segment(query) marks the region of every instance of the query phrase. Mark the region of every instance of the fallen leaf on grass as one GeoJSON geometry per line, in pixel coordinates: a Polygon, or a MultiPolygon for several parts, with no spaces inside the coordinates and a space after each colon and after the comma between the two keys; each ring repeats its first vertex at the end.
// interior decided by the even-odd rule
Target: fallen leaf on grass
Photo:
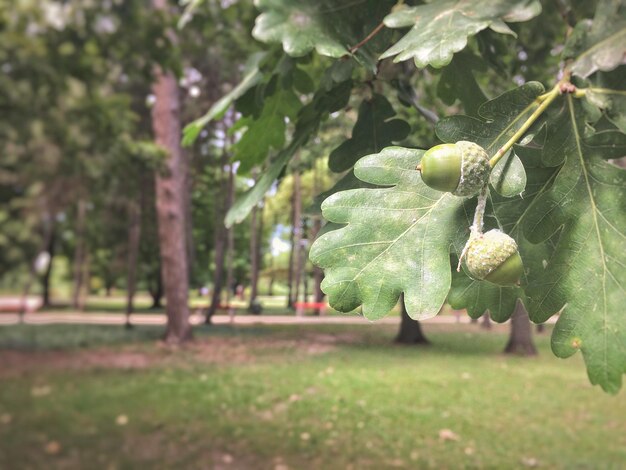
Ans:
{"type": "Polygon", "coordinates": [[[61,445],[56,441],[50,441],[45,445],[44,449],[45,453],[49,454],[50,455],[55,455],[59,453],[61,449],[61,445]]]}
{"type": "Polygon", "coordinates": [[[523,465],[527,467],[538,467],[539,465],[539,463],[537,459],[533,457],[523,457],[522,460],[521,459],[523,465]]]}
{"type": "Polygon", "coordinates": [[[117,416],[116,420],[115,421],[118,426],[126,426],[124,425],[128,424],[129,420],[127,416],[122,414],[122,415],[117,416]]]}
{"type": "Polygon", "coordinates": [[[40,397],[45,396],[51,393],[51,389],[50,386],[44,385],[45,386],[38,387],[36,386],[31,389],[31,395],[34,397],[40,397]]]}
{"type": "Polygon", "coordinates": [[[447,441],[457,441],[460,439],[458,435],[451,430],[449,429],[443,429],[439,431],[439,439],[444,442],[447,441]]]}

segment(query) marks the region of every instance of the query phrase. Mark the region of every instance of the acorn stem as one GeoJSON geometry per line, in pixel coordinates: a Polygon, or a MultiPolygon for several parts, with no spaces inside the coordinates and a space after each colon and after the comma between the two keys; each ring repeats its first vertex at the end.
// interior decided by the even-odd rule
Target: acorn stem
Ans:
{"type": "Polygon", "coordinates": [[[470,236],[461,253],[457,267],[457,272],[460,272],[462,263],[466,255],[472,240],[480,236],[483,232],[483,227],[484,213],[486,208],[486,204],[489,192],[489,186],[487,182],[482,188],[477,198],[477,205],[475,210],[473,222],[470,228],[470,236]]]}
{"type": "Polygon", "coordinates": [[[493,169],[498,162],[508,151],[527,131],[532,125],[561,93],[561,88],[564,83],[560,81],[550,92],[541,96],[541,103],[537,109],[533,112],[520,128],[497,152],[490,160],[490,165],[493,169]]]}

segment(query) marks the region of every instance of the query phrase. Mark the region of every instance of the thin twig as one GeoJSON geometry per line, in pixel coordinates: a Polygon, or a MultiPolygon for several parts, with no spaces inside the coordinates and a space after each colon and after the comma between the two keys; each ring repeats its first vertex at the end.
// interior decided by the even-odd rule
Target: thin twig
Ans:
{"type": "Polygon", "coordinates": [[[385,26],[383,22],[382,22],[376,26],[373,31],[368,34],[364,39],[354,46],[352,46],[349,50],[350,54],[354,54],[357,51],[368,42],[382,30],[385,26]]]}

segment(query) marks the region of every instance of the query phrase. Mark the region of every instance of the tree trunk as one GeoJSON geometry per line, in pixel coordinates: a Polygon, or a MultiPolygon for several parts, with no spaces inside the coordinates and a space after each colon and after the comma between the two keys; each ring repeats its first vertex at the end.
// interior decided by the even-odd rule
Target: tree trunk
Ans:
{"type": "Polygon", "coordinates": [[[516,307],[511,317],[511,327],[509,339],[504,351],[505,353],[529,356],[536,355],[537,351],[532,339],[531,323],[526,310],[522,302],[517,299],[516,307]]]}
{"type": "Polygon", "coordinates": [[[293,287],[294,267],[296,247],[295,246],[295,206],[294,199],[295,193],[292,193],[291,202],[291,215],[292,229],[290,235],[290,249],[288,269],[287,282],[288,291],[287,300],[287,308],[292,310],[294,309],[293,300],[293,287]]]}
{"type": "MultiPolygon", "coordinates": [[[[323,270],[317,266],[313,266],[314,292],[314,302],[318,304],[324,302],[324,294],[321,288],[321,284],[323,280],[324,276],[323,270]]],[[[318,234],[321,229],[321,219],[318,217],[316,217],[313,223],[313,232],[311,236],[311,240],[315,240],[318,234]]],[[[314,315],[320,315],[321,311],[320,307],[314,310],[314,315]]]]}
{"type": "MultiPolygon", "coordinates": [[[[230,227],[227,231],[226,265],[227,269],[226,281],[228,294],[227,295],[227,304],[230,305],[230,301],[235,288],[234,275],[234,227],[230,227]]],[[[229,178],[228,207],[232,207],[235,191],[234,171],[231,164],[229,178]]]]}
{"type": "MultiPolygon", "coordinates": [[[[302,228],[302,209],[301,186],[301,177],[298,167],[293,175],[293,229],[293,261],[294,261],[292,273],[293,273],[292,296],[289,302],[293,307],[300,297],[300,291],[303,265],[302,252],[302,241],[303,237],[302,228]]],[[[295,162],[298,163],[298,158],[295,162]]]]}
{"type": "Polygon", "coordinates": [[[192,196],[193,182],[190,169],[191,164],[188,153],[183,151],[183,158],[185,161],[184,170],[185,168],[184,183],[185,190],[183,196],[183,201],[185,216],[185,234],[187,253],[187,260],[188,276],[190,280],[192,279],[193,269],[193,262],[195,258],[195,247],[193,237],[192,201],[192,196]]]}
{"type": "Polygon", "coordinates": [[[303,281],[303,301],[308,303],[309,299],[309,278],[306,266],[307,263],[305,258],[303,262],[305,266],[302,273],[303,281]]]}
{"type": "Polygon", "coordinates": [[[86,250],[85,236],[87,205],[87,201],[81,197],[77,204],[77,210],[75,236],[76,241],[74,253],[73,280],[72,309],[79,309],[81,302],[81,298],[84,282],[86,250]]]}
{"type": "Polygon", "coordinates": [[[150,309],[158,309],[162,308],[163,286],[161,276],[161,271],[159,267],[159,271],[156,274],[155,284],[154,289],[150,288],[149,292],[152,298],[152,304],[150,309]]]}
{"type": "MultiPolygon", "coordinates": [[[[187,260],[185,208],[184,201],[186,162],[180,146],[181,135],[180,122],[180,100],[177,80],[173,73],[156,68],[156,81],[152,88],[156,101],[152,111],[153,128],[156,142],[168,151],[168,157],[164,164],[165,168],[156,175],[156,204],[162,276],[166,301],[167,325],[164,341],[173,344],[182,343],[191,337],[191,328],[189,322],[188,291],[189,286],[187,260]]],[[[154,9],[167,10],[167,0],[153,0],[154,9]]]]}
{"type": "MultiPolygon", "coordinates": [[[[213,274],[213,288],[211,301],[206,313],[205,323],[210,325],[212,316],[216,313],[221,303],[221,297],[223,286],[225,259],[228,231],[224,224],[225,217],[230,207],[229,203],[230,185],[231,180],[230,175],[232,173],[228,164],[229,157],[226,148],[226,143],[224,146],[220,161],[220,187],[219,198],[215,199],[217,220],[216,229],[214,235],[214,260],[215,268],[213,274]],[[228,175],[225,171],[228,166],[228,175]]],[[[226,125],[224,125],[224,133],[227,131],[226,125]]]]}
{"type": "Polygon", "coordinates": [[[128,246],[127,271],[127,291],[126,314],[126,327],[131,327],[130,316],[134,310],[134,305],[133,301],[136,290],[136,278],[138,254],[140,245],[141,233],[141,205],[134,201],[130,201],[128,208],[129,215],[128,246]]]}
{"type": "Polygon", "coordinates": [[[56,234],[54,226],[54,222],[51,222],[52,226],[50,230],[50,237],[48,241],[47,251],[49,255],[49,261],[42,278],[42,307],[46,308],[51,306],[50,281],[52,272],[53,262],[55,254],[56,244],[56,234]]]}
{"type": "Polygon", "coordinates": [[[256,205],[252,211],[251,217],[250,238],[250,290],[249,309],[251,312],[254,303],[258,294],[259,262],[260,262],[259,249],[260,243],[258,226],[259,220],[263,215],[259,213],[259,209],[256,205]]]}
{"type": "Polygon", "coordinates": [[[401,322],[399,331],[394,341],[400,344],[416,344],[427,345],[430,343],[423,333],[419,322],[409,317],[404,302],[404,295],[400,296],[401,318],[401,322]]]}
{"type": "Polygon", "coordinates": [[[541,323],[536,325],[536,332],[539,334],[543,333],[545,330],[545,324],[543,323],[541,323]]]}
{"type": "Polygon", "coordinates": [[[488,313],[484,313],[482,317],[481,328],[488,330],[490,330],[492,327],[491,321],[490,317],[488,313]]]}
{"type": "MultiPolygon", "coordinates": [[[[19,323],[23,323],[23,316],[28,310],[28,297],[31,287],[37,276],[39,255],[51,245],[54,234],[54,221],[50,213],[46,212],[44,215],[42,223],[43,229],[43,238],[41,248],[36,254],[35,257],[30,264],[27,278],[23,289],[19,307],[19,323]]],[[[49,266],[52,261],[52,256],[50,256],[46,269],[49,273],[49,266]]]]}

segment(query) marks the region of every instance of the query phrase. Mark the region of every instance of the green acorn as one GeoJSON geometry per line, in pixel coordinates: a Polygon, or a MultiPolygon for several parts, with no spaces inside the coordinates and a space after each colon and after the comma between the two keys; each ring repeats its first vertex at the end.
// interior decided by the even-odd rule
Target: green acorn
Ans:
{"type": "Polygon", "coordinates": [[[506,286],[517,285],[524,271],[523,264],[515,240],[506,234],[498,230],[491,230],[470,241],[465,260],[467,268],[472,277],[481,280],[485,280],[497,285],[506,286]]]}
{"type": "Polygon", "coordinates": [[[483,186],[487,183],[491,170],[488,155],[482,147],[472,142],[466,141],[459,141],[454,144],[441,144],[433,147],[424,153],[419,167],[424,183],[430,187],[441,191],[450,192],[458,196],[473,196],[479,193],[483,186]]]}

